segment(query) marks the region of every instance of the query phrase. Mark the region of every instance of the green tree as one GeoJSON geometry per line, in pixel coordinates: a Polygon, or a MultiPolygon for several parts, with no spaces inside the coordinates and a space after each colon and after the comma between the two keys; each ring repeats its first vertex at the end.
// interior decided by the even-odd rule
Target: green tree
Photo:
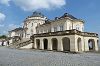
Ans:
{"type": "Polygon", "coordinates": [[[2,35],[1,34],[0,39],[6,39],[8,37],[6,35],[2,35]]]}

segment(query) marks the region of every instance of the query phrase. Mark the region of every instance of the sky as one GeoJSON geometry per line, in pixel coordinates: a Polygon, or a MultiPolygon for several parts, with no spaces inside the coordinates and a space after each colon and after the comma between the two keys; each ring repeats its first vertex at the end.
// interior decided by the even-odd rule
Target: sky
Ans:
{"type": "Polygon", "coordinates": [[[32,15],[33,12],[35,11],[39,11],[43,13],[48,19],[54,19],[55,17],[59,17],[63,15],[64,13],[68,13],[76,17],[76,18],[83,19],[85,22],[85,31],[88,32],[94,32],[100,34],[100,28],[99,30],[100,26],[100,0],[0,0],[0,32],[1,36],[3,34],[7,34],[7,32],[11,30],[21,26],[23,25],[23,21],[24,21],[26,17],[32,15]]]}

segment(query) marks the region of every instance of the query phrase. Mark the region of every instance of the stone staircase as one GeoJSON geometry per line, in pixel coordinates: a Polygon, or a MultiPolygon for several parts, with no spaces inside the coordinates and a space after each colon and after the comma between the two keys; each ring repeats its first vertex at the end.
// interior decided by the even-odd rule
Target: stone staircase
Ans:
{"type": "Polygon", "coordinates": [[[18,48],[31,44],[33,42],[29,39],[21,39],[23,40],[19,41],[13,43],[8,46],[11,48],[18,48]]]}

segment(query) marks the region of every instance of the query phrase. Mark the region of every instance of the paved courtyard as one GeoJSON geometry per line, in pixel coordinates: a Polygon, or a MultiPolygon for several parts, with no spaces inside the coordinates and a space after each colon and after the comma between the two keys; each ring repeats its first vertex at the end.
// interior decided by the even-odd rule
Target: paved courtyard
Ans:
{"type": "Polygon", "coordinates": [[[65,53],[59,52],[45,51],[46,52],[39,50],[25,50],[9,49],[4,47],[0,47],[0,66],[100,66],[100,54],[98,53],[99,54],[93,53],[83,53],[77,54],[65,53]]]}

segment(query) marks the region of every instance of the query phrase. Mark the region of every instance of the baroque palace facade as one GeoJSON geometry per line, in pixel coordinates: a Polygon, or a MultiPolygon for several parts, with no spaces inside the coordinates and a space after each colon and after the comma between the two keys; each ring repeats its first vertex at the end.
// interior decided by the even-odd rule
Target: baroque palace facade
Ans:
{"type": "MultiPolygon", "coordinates": [[[[32,43],[30,48],[38,49],[47,50],[62,51],[78,52],[89,51],[97,51],[99,50],[98,46],[99,42],[99,39],[98,34],[89,32],[84,32],[84,21],[80,19],[78,19],[75,17],[67,13],[66,13],[62,16],[61,17],[57,17],[53,20],[51,20],[47,19],[44,15],[39,12],[33,12],[32,16],[29,16],[25,19],[24,23],[23,30],[21,30],[21,34],[22,34],[23,31],[23,36],[21,35],[21,36],[23,39],[32,37],[31,38],[33,41],[33,43],[32,43]]],[[[10,34],[11,36],[11,32],[10,30],[10,34]]]]}

